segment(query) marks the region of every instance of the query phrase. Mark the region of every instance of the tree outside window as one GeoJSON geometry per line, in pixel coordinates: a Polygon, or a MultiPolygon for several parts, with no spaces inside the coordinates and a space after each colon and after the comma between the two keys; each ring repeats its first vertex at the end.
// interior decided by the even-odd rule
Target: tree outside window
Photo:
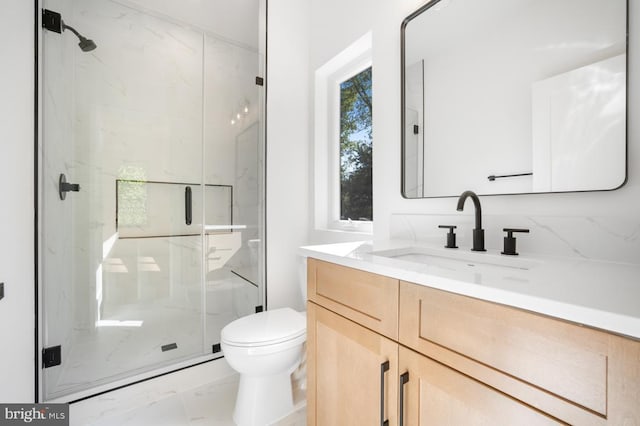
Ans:
{"type": "Polygon", "coordinates": [[[119,227],[138,227],[147,224],[147,192],[146,173],[144,168],[131,165],[121,165],[118,172],[117,189],[117,221],[119,227]]]}
{"type": "Polygon", "coordinates": [[[340,83],[340,220],[373,221],[372,208],[372,68],[371,67],[340,83]]]}

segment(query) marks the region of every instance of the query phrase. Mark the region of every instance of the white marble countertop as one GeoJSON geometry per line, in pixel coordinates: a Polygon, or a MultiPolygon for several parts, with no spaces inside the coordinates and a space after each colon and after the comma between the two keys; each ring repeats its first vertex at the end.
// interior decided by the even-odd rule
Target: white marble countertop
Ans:
{"type": "Polygon", "coordinates": [[[376,242],[343,243],[301,247],[298,252],[303,256],[310,257],[455,293],[520,308],[628,336],[640,340],[640,265],[614,262],[603,262],[573,258],[560,258],[535,256],[504,256],[497,252],[472,252],[467,249],[447,249],[419,244],[413,241],[391,240],[376,242]]]}

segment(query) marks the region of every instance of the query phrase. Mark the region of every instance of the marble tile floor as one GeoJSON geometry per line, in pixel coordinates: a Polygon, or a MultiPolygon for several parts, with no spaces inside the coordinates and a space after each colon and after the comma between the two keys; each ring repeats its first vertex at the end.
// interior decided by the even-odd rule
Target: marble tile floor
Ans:
{"type": "MultiPolygon", "coordinates": [[[[72,403],[70,415],[72,426],[181,426],[201,425],[212,426],[234,426],[232,416],[238,384],[239,376],[235,373],[211,383],[188,390],[174,392],[124,412],[109,415],[109,410],[91,422],[74,417],[75,407],[72,403]]],[[[306,422],[306,406],[304,393],[294,382],[294,395],[295,411],[272,425],[276,426],[304,426],[306,422]]]]}

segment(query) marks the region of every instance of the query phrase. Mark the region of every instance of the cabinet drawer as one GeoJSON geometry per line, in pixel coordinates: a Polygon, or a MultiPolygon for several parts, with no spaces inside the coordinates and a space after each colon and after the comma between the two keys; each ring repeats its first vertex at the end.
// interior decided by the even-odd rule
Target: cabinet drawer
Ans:
{"type": "Polygon", "coordinates": [[[418,285],[402,282],[400,286],[400,342],[422,353],[433,351],[434,344],[454,352],[458,355],[490,367],[509,376],[543,390],[606,417],[607,411],[607,337],[605,333],[517,309],[454,294],[418,285]]]}
{"type": "Polygon", "coordinates": [[[307,267],[308,298],[312,301],[379,333],[396,340],[398,336],[398,293],[399,281],[394,279],[334,264],[314,259],[308,257],[307,267]]]}
{"type": "Polygon", "coordinates": [[[430,425],[537,425],[559,425],[564,424],[549,416],[435,361],[403,347],[399,347],[399,372],[408,372],[408,381],[405,385],[402,409],[406,415],[405,425],[409,426],[430,425]]]}

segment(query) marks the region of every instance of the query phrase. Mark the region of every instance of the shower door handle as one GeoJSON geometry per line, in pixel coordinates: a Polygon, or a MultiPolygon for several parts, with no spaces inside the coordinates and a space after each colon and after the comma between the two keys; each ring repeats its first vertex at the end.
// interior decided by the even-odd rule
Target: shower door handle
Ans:
{"type": "Polygon", "coordinates": [[[185,189],[185,221],[186,225],[191,225],[192,221],[192,192],[191,187],[187,186],[185,189]]]}
{"type": "Polygon", "coordinates": [[[60,174],[59,179],[59,196],[61,200],[66,200],[66,192],[79,192],[80,188],[80,184],[73,184],[67,182],[65,174],[60,174]]]}

